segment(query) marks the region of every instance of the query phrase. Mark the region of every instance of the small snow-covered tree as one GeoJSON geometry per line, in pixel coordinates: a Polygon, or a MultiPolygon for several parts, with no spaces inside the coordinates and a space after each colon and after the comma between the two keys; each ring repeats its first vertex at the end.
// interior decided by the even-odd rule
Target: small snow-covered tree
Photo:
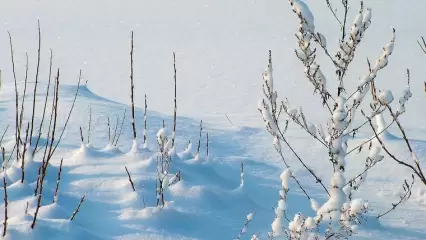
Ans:
{"type": "MultiPolygon", "coordinates": [[[[383,47],[380,55],[373,65],[368,60],[368,71],[363,75],[355,88],[351,90],[345,87],[345,79],[358,47],[363,42],[364,36],[371,23],[372,11],[361,3],[352,25],[348,26],[348,0],[342,0],[343,16],[339,17],[329,0],[325,1],[333,15],[341,26],[338,50],[333,55],[328,49],[326,37],[315,30],[314,16],[306,3],[300,0],[288,0],[299,22],[299,27],[296,33],[298,47],[295,51],[297,57],[305,68],[304,73],[318,95],[325,109],[329,114],[326,120],[327,128],[310,123],[301,109],[292,108],[288,100],[280,101],[274,86],[271,50],[267,67],[263,75],[264,80],[263,89],[264,97],[259,103],[258,107],[264,121],[266,129],[273,137],[273,144],[287,168],[281,176],[282,184],[275,219],[272,224],[272,231],[269,235],[270,239],[347,239],[355,233],[360,221],[360,216],[369,210],[368,201],[361,199],[353,199],[353,194],[366,179],[368,171],[384,158],[384,153],[399,164],[412,170],[412,181],[405,180],[403,184],[404,194],[400,197],[400,201],[392,204],[390,211],[410,197],[415,175],[426,184],[422,169],[397,118],[405,112],[405,105],[411,96],[409,74],[407,69],[408,83],[399,100],[399,108],[395,112],[390,104],[395,100],[391,90],[377,90],[374,84],[378,75],[387,65],[394,48],[395,38],[395,29],[392,30],[389,42],[383,47]],[[331,165],[331,182],[327,188],[323,182],[294,149],[285,133],[292,121],[327,149],[328,155],[322,158],[331,165]],[[284,157],[283,147],[288,148],[298,161],[324,190],[328,200],[320,206],[307,192],[291,171],[290,165],[284,157]],[[315,216],[306,216],[302,213],[297,213],[292,221],[285,225],[286,209],[297,206],[287,206],[288,182],[291,177],[311,202],[311,207],[315,212],[315,216]],[[414,164],[398,159],[385,145],[385,135],[388,128],[394,124],[398,126],[414,160],[414,164]],[[348,177],[345,171],[347,167],[346,159],[348,155],[362,151],[363,147],[368,150],[363,171],[353,177],[348,177]],[[331,61],[338,81],[334,91],[333,86],[328,85],[323,69],[316,58],[320,51],[331,61]],[[374,134],[371,138],[354,147],[349,143],[361,128],[371,128],[374,134]],[[387,111],[392,118],[391,123],[386,124],[381,115],[387,111]],[[363,122],[357,126],[355,122],[356,117],[361,118],[363,122]],[[364,106],[369,106],[369,110],[363,110],[364,106]],[[366,96],[371,94],[371,99],[366,96]]],[[[384,216],[388,211],[378,217],[384,216]]]]}

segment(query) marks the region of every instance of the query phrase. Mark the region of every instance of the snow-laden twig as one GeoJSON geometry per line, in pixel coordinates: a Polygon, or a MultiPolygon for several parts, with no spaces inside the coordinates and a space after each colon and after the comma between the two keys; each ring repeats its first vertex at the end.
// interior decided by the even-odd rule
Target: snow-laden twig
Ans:
{"type": "Polygon", "coordinates": [[[234,238],[234,240],[240,240],[243,235],[247,232],[247,229],[250,223],[253,219],[253,218],[256,213],[256,211],[252,211],[254,212],[250,213],[246,216],[246,220],[244,225],[240,230],[240,231],[237,237],[234,238]]]}

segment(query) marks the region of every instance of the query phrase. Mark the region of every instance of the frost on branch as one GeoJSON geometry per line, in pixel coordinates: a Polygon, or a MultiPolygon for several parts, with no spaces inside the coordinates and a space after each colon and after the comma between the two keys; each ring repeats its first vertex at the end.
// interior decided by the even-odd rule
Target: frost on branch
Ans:
{"type": "MultiPolygon", "coordinates": [[[[387,66],[395,45],[395,30],[393,29],[391,39],[382,49],[380,55],[372,65],[368,59],[368,72],[361,77],[356,87],[350,91],[344,88],[344,79],[358,47],[371,23],[372,11],[361,3],[360,8],[346,34],[348,1],[341,1],[345,10],[344,19],[339,19],[336,13],[332,11],[341,25],[342,37],[336,54],[332,57],[327,48],[327,39],[323,34],[316,32],[313,14],[305,3],[299,0],[288,0],[299,22],[299,26],[296,35],[298,46],[294,52],[305,68],[304,73],[314,87],[316,93],[320,95],[322,103],[329,114],[326,120],[326,128],[308,121],[301,108],[292,108],[288,100],[280,101],[273,82],[272,60],[270,51],[267,67],[263,75],[263,88],[264,98],[259,101],[258,108],[263,118],[266,129],[273,138],[272,142],[275,149],[280,156],[287,168],[281,175],[282,188],[280,192],[280,198],[275,209],[275,218],[271,225],[272,231],[269,235],[269,239],[346,239],[356,233],[358,227],[362,222],[363,217],[370,209],[368,201],[355,197],[356,193],[367,179],[368,172],[385,158],[384,152],[399,163],[410,167],[421,179],[423,175],[417,160],[415,166],[408,165],[391,154],[384,143],[387,128],[396,122],[403,135],[409,149],[413,153],[404,132],[397,119],[405,110],[405,105],[411,96],[409,84],[399,99],[399,107],[395,114],[390,106],[396,99],[390,90],[377,90],[374,84],[379,72],[387,66]],[[291,145],[285,134],[291,123],[296,124],[327,149],[328,155],[322,157],[323,163],[330,163],[331,182],[327,188],[291,145]],[[320,204],[312,199],[302,185],[290,171],[290,165],[300,163],[324,188],[327,200],[320,204]],[[287,206],[287,198],[290,191],[288,182],[291,177],[310,201],[311,208],[316,212],[313,216],[300,212],[291,220],[286,217],[286,210],[293,206],[287,206]],[[322,48],[325,54],[332,61],[338,81],[336,93],[332,95],[322,68],[317,58],[317,45],[322,48]],[[367,149],[365,160],[349,162],[365,164],[363,170],[349,178],[346,172],[348,154],[360,154],[363,150],[367,149]],[[369,125],[373,128],[374,136],[354,146],[351,141],[360,130],[369,125]],[[382,113],[387,109],[394,120],[386,125],[382,113]],[[359,112],[367,119],[356,127],[354,121],[359,112]],[[298,162],[288,162],[284,147],[290,151],[298,162]],[[369,111],[360,108],[369,105],[369,111]],[[376,120],[376,127],[372,123],[372,119],[376,120]],[[365,96],[371,92],[371,99],[365,96]],[[283,115],[287,117],[283,120],[279,118],[283,115]]],[[[405,195],[401,197],[401,203],[410,196],[410,184],[404,184],[405,195]]],[[[392,205],[394,210],[399,203],[392,205]]],[[[321,160],[321,155],[315,157],[321,160]]]]}

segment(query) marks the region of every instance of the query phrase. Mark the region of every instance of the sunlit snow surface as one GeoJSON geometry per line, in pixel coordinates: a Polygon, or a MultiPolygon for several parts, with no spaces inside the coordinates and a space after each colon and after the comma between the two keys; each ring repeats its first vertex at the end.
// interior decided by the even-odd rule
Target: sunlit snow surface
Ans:
{"type": "MultiPolygon", "coordinates": [[[[39,96],[45,91],[48,73],[49,49],[54,51],[53,67],[61,70],[60,106],[58,126],[62,127],[75,92],[79,69],[83,69],[83,81],[74,111],[63,140],[54,157],[45,185],[45,195],[35,230],[29,229],[37,201],[33,194],[37,169],[41,156],[37,155],[28,165],[28,176],[24,184],[16,183],[20,178],[20,164],[8,169],[9,213],[9,239],[47,240],[52,239],[231,239],[237,236],[250,212],[256,211],[243,239],[249,239],[252,234],[261,232],[261,239],[266,239],[274,218],[273,208],[279,199],[280,179],[284,166],[273,147],[273,139],[264,131],[257,104],[261,95],[262,75],[270,48],[274,64],[274,87],[282,98],[287,97],[294,107],[302,106],[310,122],[323,123],[326,113],[304,74],[303,67],[294,54],[297,43],[294,37],[298,24],[287,1],[227,1],[223,0],[145,1],[52,1],[42,0],[32,2],[12,1],[1,4],[0,61],[4,84],[0,93],[0,132],[11,126],[2,144],[9,151],[13,148],[14,94],[7,30],[12,33],[17,73],[21,92],[25,71],[25,50],[30,54],[30,90],[35,79],[37,40],[37,18],[42,24],[42,42],[39,96]],[[173,93],[172,51],[176,52],[178,85],[177,156],[170,171],[182,170],[182,181],[171,187],[166,196],[167,206],[160,211],[155,208],[155,167],[156,135],[165,119],[167,133],[172,133],[173,93]],[[136,121],[138,131],[137,148],[133,147],[129,105],[130,30],[135,30],[135,67],[136,121]],[[107,116],[114,127],[117,116],[122,117],[125,107],[127,111],[123,132],[117,148],[108,146],[107,116]],[[148,149],[143,149],[143,96],[146,92],[148,97],[148,149]],[[87,136],[89,106],[92,110],[91,146],[80,145],[80,125],[87,136]],[[58,167],[62,157],[64,162],[58,203],[52,204],[58,167]],[[198,144],[199,122],[202,118],[205,125],[198,159],[193,159],[198,144]],[[87,197],[73,223],[68,220],[84,193],[87,197]],[[137,191],[133,193],[124,166],[130,170],[137,191]],[[205,155],[205,131],[209,131],[209,159],[205,155]],[[240,186],[240,162],[244,162],[244,185],[240,186]],[[184,152],[190,139],[192,143],[192,150],[184,152]],[[29,214],[25,215],[27,201],[29,205],[29,214]]],[[[391,26],[397,30],[395,48],[387,67],[377,79],[377,88],[392,91],[395,102],[405,94],[406,68],[411,68],[411,89],[413,96],[406,104],[406,112],[401,119],[420,161],[426,164],[426,100],[423,85],[426,59],[416,42],[426,31],[423,14],[426,3],[412,0],[401,1],[366,1],[365,5],[372,8],[372,23],[366,34],[344,84],[353,88],[368,70],[365,58],[376,59],[391,36],[391,26]]],[[[355,196],[369,200],[372,211],[355,238],[362,239],[426,239],[426,200],[424,187],[416,184],[412,199],[378,222],[375,216],[391,207],[391,203],[398,201],[402,180],[411,173],[386,158],[368,174],[368,179],[355,196]]],[[[327,184],[333,169],[328,162],[327,151],[296,126],[291,125],[287,136],[301,156],[327,184]]],[[[330,51],[335,52],[339,27],[323,1],[305,1],[315,17],[315,30],[325,35],[330,51]]],[[[297,162],[288,149],[282,146],[282,150],[302,184],[321,205],[327,200],[323,190],[297,162]]],[[[309,202],[291,180],[287,207],[289,216],[300,211],[313,215],[309,202]]],[[[399,156],[411,159],[396,128],[383,135],[388,145],[399,156]]],[[[364,167],[365,153],[347,159],[347,177],[364,167]]],[[[329,60],[319,55],[329,88],[336,82],[329,60]]],[[[370,137],[372,132],[365,131],[352,141],[353,145],[370,137]]],[[[349,19],[353,19],[358,5],[353,2],[349,19]]],[[[37,117],[41,116],[42,102],[41,96],[37,105],[37,117]]],[[[0,203],[0,222],[4,217],[4,203],[0,203]]],[[[30,107],[26,108],[25,120],[30,119],[30,107]]],[[[390,100],[385,93],[382,100],[390,100]]],[[[31,90],[27,101],[33,98],[31,90]]],[[[389,115],[383,120],[389,122],[389,115]]]]}

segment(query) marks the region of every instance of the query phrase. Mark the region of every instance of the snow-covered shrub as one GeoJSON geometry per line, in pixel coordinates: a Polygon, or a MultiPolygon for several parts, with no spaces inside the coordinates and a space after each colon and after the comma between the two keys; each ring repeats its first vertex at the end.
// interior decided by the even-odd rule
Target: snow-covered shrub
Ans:
{"type": "MultiPolygon", "coordinates": [[[[396,123],[400,129],[411,153],[415,156],[397,118],[405,111],[405,105],[411,96],[409,81],[403,95],[399,100],[399,109],[394,113],[390,105],[396,99],[390,90],[376,90],[374,83],[380,71],[386,67],[394,48],[395,40],[395,30],[393,29],[390,41],[383,47],[380,55],[373,65],[368,60],[368,72],[361,77],[357,87],[351,91],[345,87],[345,80],[349,67],[355,56],[358,47],[362,42],[365,34],[371,23],[372,12],[370,8],[365,9],[362,2],[353,22],[348,30],[347,24],[348,0],[342,1],[344,13],[341,20],[328,2],[329,8],[341,25],[341,37],[337,51],[333,56],[328,50],[325,35],[315,32],[314,16],[305,2],[298,0],[288,0],[299,22],[299,27],[296,33],[298,47],[295,51],[297,57],[305,67],[304,73],[313,86],[315,91],[321,98],[322,103],[329,115],[326,130],[320,125],[316,126],[307,120],[302,109],[291,108],[289,101],[279,101],[277,92],[274,87],[271,51],[269,54],[269,59],[267,67],[263,75],[264,82],[263,87],[264,98],[259,102],[258,108],[263,118],[266,129],[273,137],[273,144],[287,168],[281,176],[282,184],[279,201],[275,211],[276,216],[272,224],[272,231],[269,235],[269,239],[346,239],[353,235],[360,223],[361,215],[369,211],[368,201],[361,199],[353,199],[353,192],[359,189],[362,183],[366,180],[368,171],[384,158],[383,151],[398,163],[412,169],[414,174],[426,183],[417,159],[414,166],[398,159],[385,147],[383,135],[391,124],[396,123]],[[327,188],[322,181],[293,148],[285,134],[291,121],[304,130],[328,150],[328,155],[323,157],[325,162],[330,162],[331,168],[331,182],[327,188]],[[311,198],[290,170],[290,165],[284,157],[282,147],[287,147],[305,169],[314,177],[316,182],[324,188],[328,200],[321,205],[311,198]],[[303,213],[296,214],[292,220],[284,221],[286,209],[300,206],[287,206],[288,182],[291,177],[311,202],[311,207],[315,212],[315,216],[307,216],[303,213]],[[364,171],[349,179],[346,173],[346,157],[353,152],[359,152],[368,144],[369,153],[365,161],[364,171]],[[338,82],[335,94],[328,84],[322,68],[316,57],[319,51],[318,47],[332,61],[338,82]],[[375,136],[351,149],[348,143],[362,127],[372,128],[375,136]],[[390,124],[385,125],[382,114],[386,111],[390,112],[393,120],[390,124]],[[362,124],[355,126],[354,119],[360,113],[364,119],[362,124]],[[369,103],[370,111],[366,112],[362,108],[364,102],[369,103]],[[365,96],[371,91],[371,99],[365,96]],[[372,124],[375,119],[377,127],[372,124]],[[280,119],[285,116],[285,121],[280,119]]],[[[409,198],[413,184],[405,181],[403,186],[404,192],[398,203],[392,204],[392,211],[400,203],[409,198]]]]}
{"type": "MultiPolygon", "coordinates": [[[[172,156],[176,155],[174,146],[172,146],[172,140],[167,137],[166,131],[164,126],[157,133],[157,141],[159,148],[159,152],[157,156],[157,180],[156,184],[157,184],[156,190],[157,196],[157,206],[162,206],[163,208],[166,204],[165,195],[166,190],[167,191],[168,187],[179,181],[180,181],[180,174],[179,170],[176,174],[170,176],[169,171],[170,166],[172,163],[172,156]]],[[[174,137],[174,132],[172,138],[174,137]]]]}

